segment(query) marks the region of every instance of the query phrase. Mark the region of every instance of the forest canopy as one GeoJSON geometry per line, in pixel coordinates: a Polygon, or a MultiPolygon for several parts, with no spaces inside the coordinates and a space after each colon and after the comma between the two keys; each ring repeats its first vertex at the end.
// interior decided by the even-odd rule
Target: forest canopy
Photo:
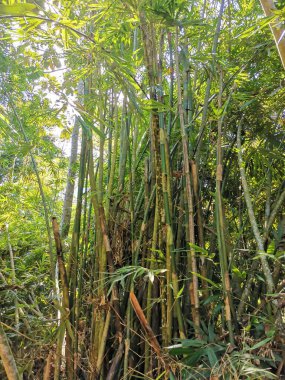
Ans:
{"type": "Polygon", "coordinates": [[[171,379],[282,379],[285,375],[285,281],[285,212],[284,142],[285,134],[285,2],[269,0],[137,0],[33,1],[7,0],[0,3],[0,338],[0,378],[11,380],[50,379],[85,380],[171,379]]]}

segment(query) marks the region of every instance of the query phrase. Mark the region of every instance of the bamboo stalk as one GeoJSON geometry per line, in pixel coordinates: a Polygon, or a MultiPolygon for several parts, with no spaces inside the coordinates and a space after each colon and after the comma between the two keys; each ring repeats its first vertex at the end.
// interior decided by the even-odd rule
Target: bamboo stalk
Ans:
{"type": "MultiPolygon", "coordinates": [[[[285,69],[285,32],[284,28],[281,27],[281,21],[280,23],[278,19],[269,24],[272,32],[279,55],[284,69],[285,69]]],[[[260,0],[261,5],[266,16],[269,17],[274,15],[274,11],[276,11],[277,10],[275,5],[273,1],[271,0],[260,0]]]]}
{"type": "Polygon", "coordinates": [[[195,253],[193,246],[195,243],[194,224],[193,205],[193,197],[192,192],[193,192],[190,179],[190,168],[188,147],[187,136],[185,128],[184,115],[182,103],[180,75],[179,65],[178,46],[178,35],[179,31],[177,26],[176,30],[175,47],[175,62],[177,86],[178,108],[179,117],[183,151],[183,170],[186,183],[186,195],[188,210],[188,232],[190,247],[190,258],[188,258],[188,272],[192,272],[192,281],[190,293],[190,299],[193,295],[194,307],[192,310],[193,320],[195,328],[195,333],[197,337],[200,337],[200,325],[199,302],[198,288],[197,265],[195,253]]]}
{"type": "MultiPolygon", "coordinates": [[[[60,238],[59,227],[57,221],[54,216],[52,219],[52,224],[57,254],[57,258],[62,289],[62,295],[63,293],[62,302],[62,309],[61,313],[62,321],[65,324],[67,332],[66,333],[66,368],[68,380],[72,380],[74,375],[73,359],[72,336],[72,331],[69,324],[70,322],[70,316],[69,293],[69,289],[67,276],[67,272],[65,266],[63,253],[62,246],[60,238]]],[[[57,362],[60,363],[60,361],[57,362]]]]}
{"type": "MultiPolygon", "coordinates": [[[[225,110],[218,119],[217,155],[216,178],[216,221],[219,252],[221,271],[222,279],[223,283],[224,297],[224,301],[226,320],[228,328],[230,342],[234,345],[234,340],[232,323],[231,310],[230,306],[231,302],[231,289],[228,265],[226,242],[225,241],[225,230],[224,215],[222,197],[221,188],[222,190],[223,172],[222,145],[222,128],[223,118],[225,110]]],[[[218,106],[221,111],[222,107],[223,78],[221,71],[220,78],[220,86],[218,100],[218,106]]]]}
{"type": "Polygon", "coordinates": [[[15,360],[13,355],[6,335],[3,329],[1,321],[0,322],[0,356],[7,376],[8,380],[20,380],[20,376],[17,368],[15,360]]]}
{"type": "MultiPolygon", "coordinates": [[[[14,255],[11,243],[9,231],[9,227],[8,223],[6,223],[6,227],[7,239],[8,246],[10,257],[11,270],[12,278],[12,284],[15,285],[16,285],[16,275],[14,259],[14,255]]],[[[14,301],[15,307],[15,324],[17,330],[19,327],[19,312],[17,294],[17,289],[15,289],[14,297],[15,297],[14,301]]]]}
{"type": "Polygon", "coordinates": [[[43,380],[50,380],[51,370],[52,360],[52,356],[53,356],[51,351],[50,351],[47,357],[45,366],[43,376],[43,380]]]}
{"type": "Polygon", "coordinates": [[[61,222],[60,227],[62,239],[66,238],[68,235],[70,227],[71,214],[75,183],[76,172],[76,168],[75,166],[77,158],[78,143],[79,129],[79,123],[76,117],[72,133],[71,140],[71,150],[67,177],[67,181],[62,212],[61,222]]]}
{"type": "Polygon", "coordinates": [[[130,299],[131,303],[142,326],[146,333],[150,343],[156,354],[159,360],[162,365],[167,371],[172,373],[171,367],[170,366],[166,359],[163,355],[161,348],[153,332],[153,331],[148,323],[146,318],[140,305],[134,293],[132,291],[130,294],[130,299]]]}

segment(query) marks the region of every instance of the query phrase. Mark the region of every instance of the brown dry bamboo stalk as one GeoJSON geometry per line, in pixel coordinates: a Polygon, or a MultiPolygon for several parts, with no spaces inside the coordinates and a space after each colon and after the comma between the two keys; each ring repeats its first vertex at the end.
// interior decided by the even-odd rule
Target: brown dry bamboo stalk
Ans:
{"type": "Polygon", "coordinates": [[[0,357],[6,373],[8,380],[20,380],[20,376],[17,368],[15,360],[13,355],[6,335],[3,329],[1,322],[0,323],[0,357]]]}
{"type": "Polygon", "coordinates": [[[136,314],[142,326],[146,333],[149,340],[149,342],[151,346],[155,352],[162,366],[168,371],[170,370],[170,366],[167,362],[163,356],[163,354],[160,346],[153,331],[148,323],[143,311],[137,299],[137,298],[133,292],[130,292],[130,300],[136,314]]]}
{"type": "Polygon", "coordinates": [[[50,351],[47,357],[45,367],[44,366],[43,380],[50,380],[51,372],[52,356],[53,356],[52,351],[50,351]]]}
{"type": "MultiPolygon", "coordinates": [[[[270,28],[274,37],[274,38],[279,55],[284,69],[285,69],[285,32],[284,28],[281,27],[281,21],[278,25],[278,20],[271,23],[270,24],[270,28]]],[[[260,0],[261,5],[266,16],[269,17],[274,15],[274,11],[276,11],[277,10],[273,0],[260,0]]]]}

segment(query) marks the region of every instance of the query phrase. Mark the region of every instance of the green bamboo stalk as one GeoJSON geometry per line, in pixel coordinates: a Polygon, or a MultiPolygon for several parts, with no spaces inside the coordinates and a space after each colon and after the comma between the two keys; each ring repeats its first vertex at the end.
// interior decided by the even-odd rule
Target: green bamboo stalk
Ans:
{"type": "Polygon", "coordinates": [[[119,170],[119,175],[118,184],[119,192],[122,192],[124,188],[125,177],[127,158],[128,149],[129,141],[129,129],[130,131],[129,122],[129,118],[127,112],[127,100],[125,96],[123,103],[121,122],[120,141],[120,149],[119,170]]]}
{"type": "Polygon", "coordinates": [[[171,133],[172,124],[173,116],[173,111],[172,111],[174,103],[173,97],[174,89],[174,67],[173,50],[172,33],[168,31],[168,38],[169,58],[169,69],[170,73],[169,94],[169,106],[170,108],[168,117],[167,136],[169,137],[171,133]]]}
{"type": "Polygon", "coordinates": [[[68,171],[66,189],[65,191],[64,202],[62,210],[61,225],[60,223],[61,235],[62,239],[65,239],[68,235],[70,227],[71,214],[72,210],[72,206],[74,191],[76,174],[77,168],[76,170],[77,153],[78,147],[79,127],[79,123],[76,117],[75,120],[71,138],[71,148],[68,171]]]}
{"type": "MultiPolygon", "coordinates": [[[[135,204],[134,200],[135,180],[135,172],[136,164],[137,156],[136,158],[137,147],[138,131],[138,127],[135,122],[132,133],[132,153],[130,143],[129,146],[129,153],[128,151],[129,162],[130,178],[129,182],[130,204],[130,229],[131,241],[132,261],[132,265],[135,265],[135,223],[135,204]]],[[[128,302],[126,316],[127,314],[126,331],[125,345],[124,368],[124,378],[127,380],[129,377],[129,353],[131,342],[131,330],[133,330],[133,310],[128,302]]],[[[133,291],[133,282],[131,287],[133,291]]]]}
{"type": "MultiPolygon", "coordinates": [[[[78,283],[78,276],[79,264],[78,260],[81,225],[82,204],[82,200],[84,184],[86,172],[87,150],[87,139],[86,132],[82,131],[81,151],[80,158],[79,178],[78,182],[77,199],[76,209],[73,228],[72,239],[69,258],[68,273],[69,289],[70,293],[69,297],[70,317],[71,326],[74,327],[76,323],[76,313],[77,295],[76,291],[78,283]]],[[[74,364],[72,364],[72,369],[68,367],[69,374],[70,380],[71,380],[75,377],[77,361],[74,361],[74,364]]],[[[73,358],[76,353],[77,347],[77,341],[76,337],[72,343],[72,350],[71,354],[73,358]]],[[[66,340],[70,339],[68,334],[66,340]]],[[[75,338],[77,335],[75,330],[75,332],[75,338]]]]}
{"type": "MultiPolygon", "coordinates": [[[[194,90],[191,86],[191,81],[188,49],[188,45],[185,43],[181,52],[183,68],[183,76],[184,80],[183,87],[183,97],[184,119],[187,123],[189,131],[188,133],[191,174],[193,185],[193,195],[195,214],[196,222],[198,233],[198,243],[200,247],[204,248],[204,233],[202,209],[202,200],[200,196],[198,170],[197,165],[194,159],[194,142],[195,138],[194,133],[194,124],[193,120],[194,112],[193,106],[194,90]]],[[[209,295],[208,288],[208,284],[206,280],[207,276],[206,260],[203,256],[200,260],[201,262],[202,285],[203,291],[203,298],[207,299],[209,295]]],[[[197,71],[197,66],[194,72],[194,77],[197,71]]],[[[204,13],[205,2],[204,2],[203,13],[204,13]]],[[[199,42],[201,42],[200,38],[199,42]]]]}
{"type": "MultiPolygon", "coordinates": [[[[155,211],[153,229],[152,238],[150,258],[150,270],[154,270],[154,254],[153,254],[156,248],[157,244],[158,237],[159,215],[159,209],[158,200],[156,196],[155,211]]],[[[146,316],[147,322],[148,320],[149,325],[151,325],[152,319],[152,293],[153,285],[149,280],[148,284],[147,293],[146,316]]],[[[150,348],[149,344],[145,341],[145,352],[144,354],[145,358],[144,369],[144,373],[148,373],[150,368],[150,348]]]]}
{"type": "Polygon", "coordinates": [[[198,288],[197,265],[193,244],[195,244],[193,202],[192,188],[190,178],[190,168],[188,146],[187,135],[185,127],[184,116],[182,101],[181,88],[179,64],[178,47],[178,40],[179,30],[177,26],[176,30],[175,47],[175,66],[177,85],[178,110],[179,116],[181,133],[183,152],[183,168],[185,179],[186,195],[188,210],[188,229],[190,248],[190,258],[188,255],[188,272],[192,272],[192,285],[190,289],[190,299],[192,298],[194,305],[192,312],[195,329],[195,333],[197,337],[200,337],[200,325],[199,302],[198,288]]]}
{"type": "Polygon", "coordinates": [[[114,180],[116,165],[117,154],[119,137],[120,127],[119,129],[118,110],[117,98],[115,94],[114,99],[114,113],[115,127],[113,143],[112,150],[110,166],[110,173],[108,181],[107,192],[106,206],[105,209],[106,214],[106,218],[107,222],[109,220],[110,204],[113,188],[114,180]]]}
{"type": "MultiPolygon", "coordinates": [[[[226,321],[228,327],[230,343],[234,344],[234,340],[232,322],[230,305],[231,303],[231,290],[227,255],[227,251],[225,239],[225,230],[224,215],[222,197],[221,188],[222,190],[222,176],[223,170],[222,147],[222,127],[223,119],[226,108],[226,106],[223,113],[218,120],[217,154],[216,182],[216,222],[219,251],[220,262],[223,285],[226,321]]],[[[220,110],[222,109],[223,77],[221,72],[220,77],[220,85],[218,101],[218,105],[220,110]]]]}
{"type": "MultiPolygon", "coordinates": [[[[9,227],[8,223],[6,223],[6,227],[7,239],[8,248],[10,256],[11,273],[12,277],[12,284],[15,285],[16,285],[16,275],[14,257],[14,253],[12,247],[10,238],[9,227]]],[[[19,311],[17,294],[17,290],[15,289],[14,299],[15,309],[15,325],[16,331],[19,327],[19,311]]]]}
{"type": "MultiPolygon", "coordinates": [[[[172,259],[174,247],[173,242],[173,236],[171,218],[171,212],[172,206],[170,202],[170,195],[168,191],[169,190],[167,185],[170,173],[167,169],[167,156],[168,151],[166,147],[167,142],[164,122],[165,116],[163,112],[158,112],[159,120],[159,138],[160,146],[161,178],[163,199],[164,211],[164,217],[166,229],[166,281],[167,311],[167,317],[166,321],[167,327],[166,346],[171,342],[172,334],[172,313],[173,307],[172,282],[172,273],[173,267],[172,259]]],[[[163,54],[162,47],[164,44],[164,34],[162,31],[159,47],[158,82],[159,85],[158,90],[158,95],[157,97],[159,102],[163,103],[162,74],[162,59],[163,54]]]]}
{"type": "MultiPolygon", "coordinates": [[[[85,184],[83,187],[85,190],[83,205],[83,216],[82,233],[80,246],[79,250],[80,254],[78,270],[78,293],[76,298],[75,309],[74,318],[75,316],[75,332],[74,353],[75,357],[78,357],[78,338],[79,324],[81,316],[82,299],[83,281],[83,273],[86,256],[88,237],[89,228],[88,227],[90,219],[90,212],[88,212],[88,207],[87,190],[86,192],[88,181],[88,176],[89,175],[85,175],[85,181],[84,179],[85,184]]],[[[89,162],[87,162],[87,167],[86,174],[88,173],[88,168],[89,162]]],[[[91,204],[89,208],[91,208],[91,204]]]]}
{"type": "MultiPolygon", "coordinates": [[[[91,198],[94,210],[96,224],[99,225],[103,243],[103,252],[105,252],[105,256],[101,256],[100,260],[107,260],[108,265],[108,269],[110,273],[114,272],[114,263],[110,240],[108,235],[105,211],[102,204],[100,204],[98,198],[97,194],[96,183],[94,173],[94,166],[92,144],[91,138],[88,143],[89,147],[90,162],[89,169],[90,187],[91,185],[92,196],[91,198]]],[[[115,319],[115,325],[117,337],[119,341],[122,339],[122,329],[120,313],[119,300],[117,285],[115,284],[112,289],[113,303],[112,301],[115,319]]],[[[102,287],[103,288],[99,287],[100,291],[103,293],[104,287],[102,282],[102,287]]],[[[97,350],[98,346],[94,346],[94,349],[97,350]]],[[[103,274],[107,273],[105,268],[105,270],[103,274]]]]}

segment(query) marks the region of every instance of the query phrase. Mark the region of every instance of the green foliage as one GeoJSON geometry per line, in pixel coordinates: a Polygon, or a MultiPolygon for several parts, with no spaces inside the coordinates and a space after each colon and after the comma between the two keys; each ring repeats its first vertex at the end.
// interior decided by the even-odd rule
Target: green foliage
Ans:
{"type": "Polygon", "coordinates": [[[0,15],[23,16],[21,15],[24,15],[29,14],[37,8],[37,6],[33,4],[17,3],[15,4],[10,4],[4,5],[6,4],[0,4],[0,15]]]}
{"type": "Polygon", "coordinates": [[[285,18],[281,2],[273,17],[264,18],[258,1],[225,2],[220,33],[216,33],[220,3],[182,0],[128,1],[52,1],[22,2],[10,0],[0,4],[1,31],[0,50],[0,236],[2,321],[12,329],[7,331],[19,365],[27,377],[43,376],[42,369],[36,374],[39,359],[45,360],[49,351],[53,353],[60,337],[67,330],[78,360],[78,376],[95,376],[99,353],[103,347],[101,377],[106,377],[123,343],[126,350],[116,369],[118,378],[162,378],[167,371],[148,345],[128,300],[130,290],[137,294],[144,313],[162,348],[168,347],[167,359],[182,379],[203,379],[218,376],[222,379],[273,379],[280,363],[278,334],[282,300],[281,284],[284,273],[284,229],[281,205],[268,231],[266,227],[284,188],[284,75],[268,23],[285,18]],[[49,217],[61,215],[67,168],[67,153],[58,148],[62,142],[69,143],[75,113],[80,124],[81,150],[81,165],[74,164],[82,183],[73,179],[78,190],[72,213],[74,231],[62,242],[70,289],[71,309],[66,311],[56,298],[50,274],[49,243],[43,203],[39,188],[39,179],[43,188],[49,217]],[[257,251],[240,180],[236,146],[237,126],[242,123],[242,150],[245,170],[258,227],[264,240],[264,250],[257,251]],[[266,259],[277,290],[268,295],[261,258],[266,259]],[[231,293],[230,313],[234,332],[235,345],[229,343],[229,326],[225,299],[231,293]],[[221,123],[222,173],[217,177],[218,127],[221,123]],[[185,175],[190,170],[193,210],[188,208],[185,175]],[[223,231],[227,266],[222,263],[218,240],[223,231]],[[221,222],[215,215],[219,185],[221,189],[221,222]],[[189,148],[190,168],[185,169],[183,151],[189,148]],[[189,243],[189,224],[192,220],[194,243],[189,243]],[[199,331],[195,328],[194,313],[200,314],[199,331]],[[182,106],[179,104],[178,77],[181,81],[182,106]],[[195,190],[194,163],[198,170],[198,184],[195,190]],[[90,172],[95,178],[95,189],[90,189],[90,172]],[[228,272],[229,289],[226,288],[224,271],[228,272]],[[194,295],[193,278],[197,280],[198,291],[194,295]],[[181,126],[184,120],[186,136],[181,136],[181,126]],[[93,141],[93,168],[89,144],[93,141]],[[32,156],[37,164],[39,178],[35,173],[32,156]],[[57,322],[57,311],[66,317],[57,322]],[[175,73],[175,49],[179,60],[175,73]],[[200,306],[194,311],[195,295],[200,306]],[[84,146],[84,135],[90,141],[84,146]],[[94,194],[100,205],[94,205],[94,194]],[[196,260],[197,270],[191,269],[196,260]]]}
{"type": "Polygon", "coordinates": [[[181,370],[181,375],[182,379],[203,379],[217,376],[225,380],[238,378],[255,379],[265,378],[272,379],[278,378],[268,370],[267,366],[275,362],[279,363],[280,357],[276,356],[273,360],[257,354],[258,349],[265,346],[273,338],[267,338],[257,343],[252,347],[245,346],[239,349],[221,344],[217,344],[209,343],[196,339],[191,340],[187,339],[176,345],[168,348],[170,353],[177,356],[183,356],[183,361],[184,365],[181,370]],[[196,366],[203,361],[203,366],[196,370],[196,366]]]}

